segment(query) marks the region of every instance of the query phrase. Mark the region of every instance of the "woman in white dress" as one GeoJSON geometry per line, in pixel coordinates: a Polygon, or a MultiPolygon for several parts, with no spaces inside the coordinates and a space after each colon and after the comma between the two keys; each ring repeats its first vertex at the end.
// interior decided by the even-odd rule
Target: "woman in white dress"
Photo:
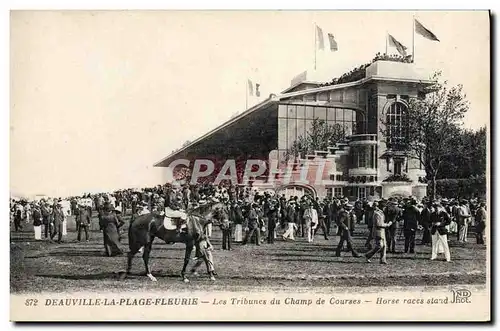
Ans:
{"type": "Polygon", "coordinates": [[[450,223],[451,219],[446,210],[442,207],[440,203],[436,202],[433,206],[433,210],[431,214],[431,223],[432,247],[432,251],[431,260],[435,260],[440,253],[444,253],[447,262],[451,262],[451,257],[448,242],[447,234],[448,232],[447,227],[450,223]]]}

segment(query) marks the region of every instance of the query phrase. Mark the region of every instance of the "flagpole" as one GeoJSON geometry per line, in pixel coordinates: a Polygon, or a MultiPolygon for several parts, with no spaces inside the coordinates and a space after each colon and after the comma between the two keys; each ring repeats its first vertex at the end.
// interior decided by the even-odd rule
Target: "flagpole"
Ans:
{"type": "Polygon", "coordinates": [[[413,15],[412,26],[412,63],[416,62],[415,61],[415,15],[413,15]]]}
{"type": "Polygon", "coordinates": [[[385,40],[386,38],[385,43],[386,41],[385,46],[386,46],[385,49],[385,55],[388,55],[388,31],[386,31],[386,36],[385,40]]]}
{"type": "Polygon", "coordinates": [[[244,85],[245,89],[245,110],[249,109],[248,108],[248,78],[247,81],[244,85]]]}
{"type": "Polygon", "coordinates": [[[316,21],[314,24],[314,37],[315,35],[314,41],[315,39],[314,48],[314,69],[316,72],[317,58],[317,26],[316,21]]]}

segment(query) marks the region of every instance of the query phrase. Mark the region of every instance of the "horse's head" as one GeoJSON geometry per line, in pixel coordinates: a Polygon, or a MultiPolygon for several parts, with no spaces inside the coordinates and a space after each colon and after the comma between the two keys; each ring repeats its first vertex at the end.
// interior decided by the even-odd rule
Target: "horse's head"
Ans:
{"type": "Polygon", "coordinates": [[[218,210],[226,209],[227,208],[224,203],[217,201],[213,202],[213,201],[195,207],[188,210],[187,213],[191,215],[196,215],[200,217],[200,222],[204,225],[209,222],[211,222],[217,226],[220,221],[218,217],[215,217],[218,210]]]}

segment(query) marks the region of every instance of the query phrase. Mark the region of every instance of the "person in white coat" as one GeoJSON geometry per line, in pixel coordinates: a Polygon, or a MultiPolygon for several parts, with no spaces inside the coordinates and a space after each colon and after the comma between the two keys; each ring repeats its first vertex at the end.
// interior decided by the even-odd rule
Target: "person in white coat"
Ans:
{"type": "Polygon", "coordinates": [[[305,207],[304,215],[303,217],[305,221],[307,232],[307,238],[308,242],[313,242],[314,236],[314,231],[319,223],[317,211],[316,210],[309,201],[308,201],[304,203],[305,207]]]}

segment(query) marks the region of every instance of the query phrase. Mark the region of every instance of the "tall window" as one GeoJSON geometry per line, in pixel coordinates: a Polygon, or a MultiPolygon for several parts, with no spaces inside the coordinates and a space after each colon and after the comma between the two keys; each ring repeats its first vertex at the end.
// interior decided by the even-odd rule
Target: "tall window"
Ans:
{"type": "Polygon", "coordinates": [[[387,113],[387,133],[388,147],[392,149],[399,150],[404,149],[406,146],[408,138],[408,108],[403,104],[399,102],[394,102],[390,107],[387,113]]]}
{"type": "Polygon", "coordinates": [[[367,157],[366,148],[365,148],[361,146],[360,147],[358,150],[358,167],[361,168],[366,168],[367,166],[367,157]]]}
{"type": "Polygon", "coordinates": [[[368,154],[368,150],[366,147],[362,146],[354,146],[352,149],[352,166],[355,168],[364,168],[368,167],[368,160],[370,155],[368,154]]]}
{"type": "Polygon", "coordinates": [[[394,174],[397,175],[401,175],[402,173],[402,169],[404,160],[402,159],[397,158],[395,159],[394,160],[394,174]]]}
{"type": "Polygon", "coordinates": [[[363,199],[366,198],[366,187],[358,187],[358,197],[359,199],[363,199]]]}

